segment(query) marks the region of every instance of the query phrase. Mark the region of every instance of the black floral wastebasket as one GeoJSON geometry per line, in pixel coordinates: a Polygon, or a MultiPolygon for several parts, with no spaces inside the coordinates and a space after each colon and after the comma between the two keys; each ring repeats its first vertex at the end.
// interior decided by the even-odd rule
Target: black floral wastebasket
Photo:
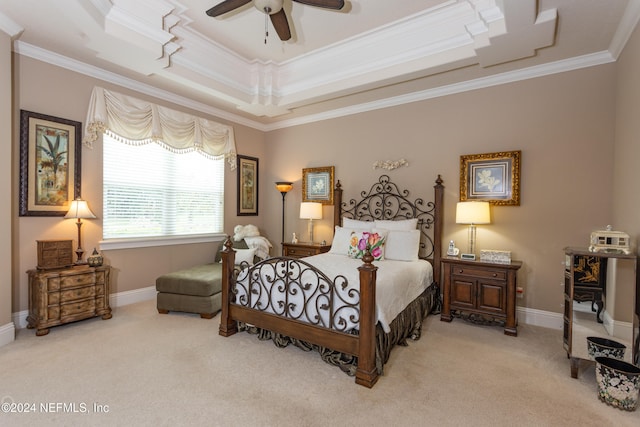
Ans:
{"type": "Polygon", "coordinates": [[[637,408],[640,391],[640,368],[624,361],[608,357],[596,357],[596,379],[598,387],[598,393],[600,400],[612,406],[625,410],[632,411],[637,408]]]}

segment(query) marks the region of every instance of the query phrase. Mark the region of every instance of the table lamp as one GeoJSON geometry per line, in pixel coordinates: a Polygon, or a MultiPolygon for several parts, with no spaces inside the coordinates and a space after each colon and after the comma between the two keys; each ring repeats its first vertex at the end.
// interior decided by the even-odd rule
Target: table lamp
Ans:
{"type": "Polygon", "coordinates": [[[76,223],[78,232],[78,243],[76,251],[77,259],[75,263],[77,265],[86,263],[83,259],[83,255],[84,251],[81,246],[81,233],[82,219],[92,219],[96,218],[95,216],[89,207],[87,201],[81,199],[81,198],[77,198],[71,202],[69,210],[64,218],[67,219],[72,218],[77,219],[76,223]]]}
{"type": "Polygon", "coordinates": [[[300,219],[309,219],[308,229],[309,237],[309,241],[313,244],[313,219],[322,219],[322,204],[317,202],[302,202],[300,208],[300,219]]]}
{"type": "Polygon", "coordinates": [[[472,201],[467,201],[465,202],[458,202],[456,210],[456,224],[469,224],[468,235],[468,253],[461,254],[461,259],[475,260],[476,229],[476,224],[490,224],[490,208],[488,202],[472,201]]]}

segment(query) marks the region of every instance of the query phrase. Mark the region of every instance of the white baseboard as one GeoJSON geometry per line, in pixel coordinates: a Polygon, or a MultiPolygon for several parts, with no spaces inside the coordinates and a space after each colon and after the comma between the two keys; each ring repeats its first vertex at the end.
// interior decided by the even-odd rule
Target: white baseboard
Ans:
{"type": "Polygon", "coordinates": [[[633,324],[629,322],[616,321],[611,317],[609,313],[605,310],[603,313],[603,324],[608,334],[614,337],[629,337],[633,336],[633,324]]]}
{"type": "Polygon", "coordinates": [[[523,307],[517,307],[517,316],[519,321],[526,324],[548,328],[552,329],[563,330],[563,314],[523,307]]]}
{"type": "MultiPolygon", "coordinates": [[[[156,290],[155,285],[134,290],[121,292],[110,295],[110,307],[115,308],[139,302],[150,300],[156,298],[156,290]]],[[[19,329],[26,328],[27,324],[28,309],[20,312],[14,313],[12,315],[13,324],[19,329]]],[[[0,336],[0,347],[2,344],[2,336],[0,336]]],[[[0,326],[0,335],[3,330],[0,326]]]]}
{"type": "Polygon", "coordinates": [[[130,291],[125,291],[110,295],[110,303],[111,307],[119,307],[131,304],[149,300],[156,299],[157,292],[154,284],[151,286],[130,291]]]}
{"type": "Polygon", "coordinates": [[[10,343],[10,342],[14,341],[15,337],[15,324],[16,323],[13,322],[0,326],[0,347],[10,343]]]}

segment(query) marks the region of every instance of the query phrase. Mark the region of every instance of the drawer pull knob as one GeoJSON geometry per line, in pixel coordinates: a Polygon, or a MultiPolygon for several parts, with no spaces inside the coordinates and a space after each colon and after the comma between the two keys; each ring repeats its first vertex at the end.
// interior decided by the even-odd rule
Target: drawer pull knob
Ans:
{"type": "Polygon", "coordinates": [[[463,273],[463,269],[461,269],[460,268],[459,273],[463,273]]]}
{"type": "Polygon", "coordinates": [[[493,273],[493,277],[497,277],[497,273],[493,273]]]}

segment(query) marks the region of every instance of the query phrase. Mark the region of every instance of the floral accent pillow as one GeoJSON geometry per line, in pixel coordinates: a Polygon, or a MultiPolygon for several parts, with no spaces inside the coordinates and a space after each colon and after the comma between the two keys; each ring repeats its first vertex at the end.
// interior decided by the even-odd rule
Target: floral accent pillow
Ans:
{"type": "Polygon", "coordinates": [[[384,233],[368,231],[355,231],[351,233],[348,251],[348,257],[356,259],[362,259],[368,248],[376,261],[384,259],[384,250],[385,238],[384,233]]]}

